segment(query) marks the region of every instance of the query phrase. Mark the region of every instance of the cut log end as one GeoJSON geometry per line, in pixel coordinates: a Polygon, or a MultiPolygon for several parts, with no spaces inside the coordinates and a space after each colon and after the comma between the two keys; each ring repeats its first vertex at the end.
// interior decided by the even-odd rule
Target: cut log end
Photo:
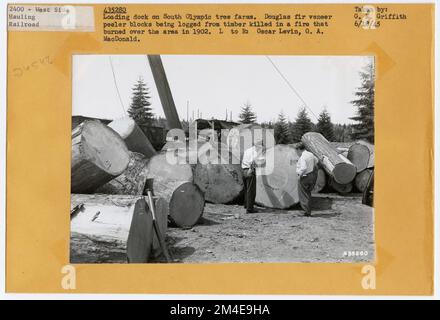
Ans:
{"type": "Polygon", "coordinates": [[[204,197],[199,188],[191,182],[185,182],[175,189],[170,200],[169,209],[169,216],[171,221],[176,225],[183,228],[189,228],[195,225],[202,215],[204,208],[204,197]]]}
{"type": "Polygon", "coordinates": [[[333,176],[336,182],[340,184],[347,184],[351,182],[355,178],[357,171],[355,166],[349,163],[345,163],[341,162],[341,163],[336,164],[333,170],[333,176]]]}
{"type": "Polygon", "coordinates": [[[366,188],[371,175],[373,171],[374,170],[367,169],[363,171],[359,173],[358,173],[355,179],[355,185],[358,191],[363,192],[364,192],[366,188]]]}
{"type": "Polygon", "coordinates": [[[364,170],[368,167],[370,158],[370,151],[368,147],[362,144],[356,143],[349,148],[349,150],[347,156],[349,160],[353,163],[356,168],[358,173],[364,170]]]}

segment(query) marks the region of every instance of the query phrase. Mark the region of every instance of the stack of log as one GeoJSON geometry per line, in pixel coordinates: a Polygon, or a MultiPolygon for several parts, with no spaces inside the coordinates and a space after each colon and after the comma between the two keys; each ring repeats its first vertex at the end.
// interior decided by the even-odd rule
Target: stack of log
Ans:
{"type": "Polygon", "coordinates": [[[355,191],[363,192],[373,171],[374,165],[374,146],[364,141],[359,141],[341,146],[328,142],[321,134],[309,132],[302,137],[302,141],[305,145],[307,150],[313,153],[318,157],[321,167],[324,172],[320,172],[322,177],[320,178],[318,173],[318,180],[315,186],[314,192],[319,192],[325,188],[321,186],[326,184],[323,180],[327,181],[327,187],[341,194],[346,194],[355,191]]]}

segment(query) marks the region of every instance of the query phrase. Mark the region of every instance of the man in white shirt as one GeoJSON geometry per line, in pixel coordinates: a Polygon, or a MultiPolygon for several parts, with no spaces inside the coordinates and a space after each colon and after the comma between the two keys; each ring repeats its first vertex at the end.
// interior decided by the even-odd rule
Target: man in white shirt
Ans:
{"type": "Polygon", "coordinates": [[[254,208],[255,199],[256,195],[256,168],[258,164],[264,150],[263,143],[262,141],[257,141],[253,146],[244,151],[241,167],[242,165],[245,188],[244,199],[244,205],[247,213],[253,213],[257,212],[254,208]]]}
{"type": "Polygon", "coordinates": [[[317,179],[318,171],[317,165],[319,159],[310,152],[306,150],[304,144],[300,143],[297,148],[302,153],[297,163],[297,167],[296,172],[299,177],[298,191],[300,204],[303,210],[305,216],[311,216],[311,206],[310,202],[311,198],[311,193],[315,185],[317,179]]]}

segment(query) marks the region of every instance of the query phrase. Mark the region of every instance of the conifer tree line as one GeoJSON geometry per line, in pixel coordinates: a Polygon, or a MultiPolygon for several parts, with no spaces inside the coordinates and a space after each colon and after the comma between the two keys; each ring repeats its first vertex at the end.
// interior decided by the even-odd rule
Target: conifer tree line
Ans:
{"type": "MultiPolygon", "coordinates": [[[[275,141],[278,144],[287,144],[301,141],[301,138],[304,133],[312,131],[321,133],[328,141],[348,142],[346,141],[366,140],[374,144],[374,95],[375,89],[374,64],[370,63],[359,73],[361,84],[354,93],[355,99],[351,101],[352,105],[356,108],[355,116],[349,118],[355,122],[352,124],[336,124],[332,122],[331,115],[324,105],[318,116],[316,125],[311,119],[305,107],[301,107],[294,121],[287,119],[283,111],[279,112],[276,122],[263,122],[259,124],[263,127],[274,129],[275,141]]],[[[166,120],[161,117],[155,117],[151,107],[149,89],[141,76],[134,85],[132,95],[132,101],[127,114],[140,125],[153,125],[166,127],[166,120]]],[[[238,118],[240,123],[245,124],[257,123],[257,114],[253,111],[252,104],[248,101],[242,105],[238,118]]]]}

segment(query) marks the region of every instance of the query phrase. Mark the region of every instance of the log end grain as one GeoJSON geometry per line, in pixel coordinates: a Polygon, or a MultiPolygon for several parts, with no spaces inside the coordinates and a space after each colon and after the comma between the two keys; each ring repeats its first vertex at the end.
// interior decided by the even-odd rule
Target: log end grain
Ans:
{"type": "Polygon", "coordinates": [[[348,160],[350,160],[356,168],[358,173],[366,169],[368,166],[370,159],[370,151],[368,147],[362,144],[356,143],[349,148],[347,155],[348,160]]]}
{"type": "Polygon", "coordinates": [[[203,194],[198,186],[197,186],[191,182],[186,182],[177,187],[174,191],[169,202],[169,217],[171,222],[180,227],[185,228],[190,228],[195,225],[202,216],[205,202],[203,194]]]}
{"type": "Polygon", "coordinates": [[[355,166],[349,163],[346,163],[342,162],[335,165],[332,173],[333,173],[334,180],[339,184],[347,184],[352,182],[356,175],[357,171],[355,166]]]}

